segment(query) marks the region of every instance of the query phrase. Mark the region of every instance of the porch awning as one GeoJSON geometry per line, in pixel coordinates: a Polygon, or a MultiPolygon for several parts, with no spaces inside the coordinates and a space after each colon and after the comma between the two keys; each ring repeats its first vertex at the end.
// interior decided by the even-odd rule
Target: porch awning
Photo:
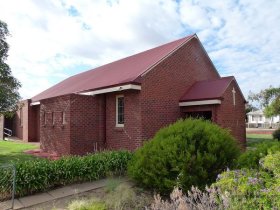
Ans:
{"type": "Polygon", "coordinates": [[[183,95],[179,101],[179,106],[191,106],[202,105],[217,104],[221,104],[223,95],[226,90],[230,84],[234,79],[235,78],[231,76],[229,77],[225,77],[213,80],[209,80],[199,81],[195,82],[183,95]]]}

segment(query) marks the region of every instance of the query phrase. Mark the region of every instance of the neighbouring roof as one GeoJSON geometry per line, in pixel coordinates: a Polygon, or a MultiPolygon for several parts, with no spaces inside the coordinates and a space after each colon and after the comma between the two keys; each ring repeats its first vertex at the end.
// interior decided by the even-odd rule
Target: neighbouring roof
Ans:
{"type": "Polygon", "coordinates": [[[108,87],[116,86],[120,85],[133,83],[137,84],[137,79],[150,68],[177,49],[196,35],[191,35],[186,37],[163,45],[128,57],[96,68],[73,76],[68,78],[37,95],[32,98],[33,103],[34,102],[44,99],[74,93],[78,93],[88,91],[96,90],[108,87]]]}
{"type": "Polygon", "coordinates": [[[198,81],[193,84],[185,93],[181,98],[179,102],[197,101],[206,100],[216,99],[220,99],[227,88],[231,82],[236,79],[232,76],[228,76],[230,77],[223,77],[218,79],[212,80],[208,80],[198,81]]]}
{"type": "Polygon", "coordinates": [[[256,111],[252,111],[246,114],[249,115],[264,115],[264,114],[262,110],[258,110],[256,111]]]}

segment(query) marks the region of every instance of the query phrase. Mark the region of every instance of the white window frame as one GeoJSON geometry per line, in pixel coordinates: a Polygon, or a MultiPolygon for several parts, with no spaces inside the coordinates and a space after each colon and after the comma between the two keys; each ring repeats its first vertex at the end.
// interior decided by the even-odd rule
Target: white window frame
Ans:
{"type": "Polygon", "coordinates": [[[120,98],[124,98],[124,95],[116,95],[116,127],[124,127],[124,123],[122,124],[118,123],[118,113],[119,115],[118,110],[118,99],[120,98]]]}

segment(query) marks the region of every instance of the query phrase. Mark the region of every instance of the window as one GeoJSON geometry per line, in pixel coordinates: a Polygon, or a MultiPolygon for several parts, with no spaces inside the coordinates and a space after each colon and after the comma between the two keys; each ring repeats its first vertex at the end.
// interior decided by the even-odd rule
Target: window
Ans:
{"type": "Polygon", "coordinates": [[[46,112],[43,112],[43,125],[46,125],[47,123],[47,119],[46,112]]]}
{"type": "Polygon", "coordinates": [[[118,95],[120,96],[116,96],[116,127],[123,127],[124,125],[124,96],[122,95],[118,95]]]}
{"type": "Polygon", "coordinates": [[[54,115],[55,117],[54,112],[51,113],[52,117],[52,125],[56,124],[55,123],[55,120],[54,115]]]}
{"type": "Polygon", "coordinates": [[[253,114],[252,116],[252,121],[255,122],[256,120],[256,118],[253,114]]]}
{"type": "Polygon", "coordinates": [[[263,121],[263,117],[261,116],[259,116],[259,121],[263,121]]]}
{"type": "Polygon", "coordinates": [[[62,112],[62,124],[65,125],[66,123],[66,116],[65,112],[62,112]]]}

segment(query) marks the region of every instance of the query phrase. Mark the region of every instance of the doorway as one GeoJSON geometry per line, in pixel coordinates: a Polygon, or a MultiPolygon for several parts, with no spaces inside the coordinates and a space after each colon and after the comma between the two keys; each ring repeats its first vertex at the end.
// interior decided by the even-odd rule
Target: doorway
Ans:
{"type": "Polygon", "coordinates": [[[194,112],[186,112],[185,114],[185,118],[190,118],[188,117],[197,118],[203,118],[201,119],[212,121],[212,111],[196,111],[194,112]]]}

